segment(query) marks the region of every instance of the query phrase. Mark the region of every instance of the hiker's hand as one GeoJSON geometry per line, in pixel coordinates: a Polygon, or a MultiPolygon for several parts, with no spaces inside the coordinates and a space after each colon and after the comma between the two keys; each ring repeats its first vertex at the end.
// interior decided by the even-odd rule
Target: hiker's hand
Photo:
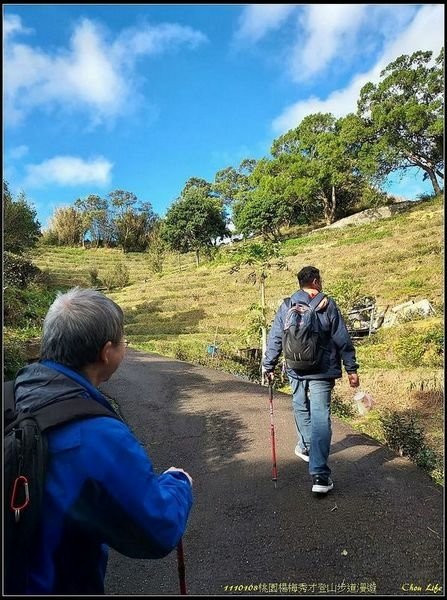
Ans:
{"type": "Polygon", "coordinates": [[[355,388],[359,386],[359,377],[357,373],[348,373],[348,378],[350,386],[350,387],[355,388]]]}
{"type": "Polygon", "coordinates": [[[264,374],[264,378],[265,382],[269,384],[269,385],[273,384],[275,376],[273,371],[267,372],[269,371],[265,371],[264,374]]]}
{"type": "Polygon", "coordinates": [[[186,475],[192,487],[193,483],[193,481],[191,476],[184,470],[182,468],[178,468],[171,466],[170,468],[163,472],[165,473],[174,471],[179,472],[181,472],[186,475]]]}

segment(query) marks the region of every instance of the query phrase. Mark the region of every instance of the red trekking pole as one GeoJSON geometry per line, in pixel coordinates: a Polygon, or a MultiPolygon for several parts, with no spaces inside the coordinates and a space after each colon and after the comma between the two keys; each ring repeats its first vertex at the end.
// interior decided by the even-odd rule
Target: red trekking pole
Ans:
{"type": "Polygon", "coordinates": [[[271,438],[272,446],[272,462],[273,460],[272,469],[272,479],[276,489],[277,475],[276,457],[275,440],[275,435],[273,415],[273,387],[271,383],[269,383],[269,390],[270,412],[271,438]]]}
{"type": "Polygon", "coordinates": [[[185,568],[183,548],[182,540],[181,538],[177,546],[177,559],[179,579],[180,591],[180,595],[186,595],[187,593],[186,589],[185,568]]]}

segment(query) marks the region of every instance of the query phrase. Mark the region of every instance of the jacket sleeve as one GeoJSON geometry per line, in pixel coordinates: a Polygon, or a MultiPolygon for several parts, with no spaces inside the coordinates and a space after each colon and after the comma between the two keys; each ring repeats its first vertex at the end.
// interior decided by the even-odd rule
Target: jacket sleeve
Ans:
{"type": "Polygon", "coordinates": [[[337,306],[334,301],[331,301],[331,335],[332,339],[339,350],[343,364],[347,373],[356,373],[359,366],[356,360],[355,349],[343,318],[337,306]]]}
{"type": "Polygon", "coordinates": [[[273,371],[278,361],[282,350],[283,328],[286,309],[287,308],[284,302],[283,302],[278,309],[268,336],[266,352],[263,361],[263,366],[266,372],[273,371]]]}
{"type": "Polygon", "coordinates": [[[132,558],[160,558],[165,556],[176,547],[185,530],[189,513],[193,502],[192,487],[186,475],[180,472],[171,472],[158,475],[154,472],[150,459],[139,442],[124,424],[106,417],[99,417],[94,419],[89,419],[83,427],[94,427],[94,431],[85,432],[85,437],[95,435],[94,454],[91,446],[83,448],[90,456],[84,456],[84,464],[90,464],[85,493],[85,502],[80,504],[83,518],[88,518],[90,527],[94,527],[99,538],[119,552],[132,558]]]}

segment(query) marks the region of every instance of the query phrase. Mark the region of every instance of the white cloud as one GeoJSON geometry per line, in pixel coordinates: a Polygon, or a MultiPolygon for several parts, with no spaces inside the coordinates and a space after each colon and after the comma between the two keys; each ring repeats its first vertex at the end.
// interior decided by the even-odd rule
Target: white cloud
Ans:
{"type": "Polygon", "coordinates": [[[159,54],[179,45],[184,44],[194,49],[201,44],[207,41],[207,37],[201,32],[195,30],[188,26],[184,26],[166,23],[154,27],[147,25],[141,29],[134,28],[123,31],[117,40],[113,45],[113,49],[115,57],[123,61],[125,57],[134,57],[145,54],[150,55],[159,54]]]}
{"type": "MultiPolygon", "coordinates": [[[[94,125],[129,111],[138,96],[137,91],[136,61],[139,56],[157,54],[186,44],[193,48],[207,40],[201,32],[174,24],[162,24],[156,27],[146,25],[122,31],[116,40],[110,42],[106,31],[89,19],[83,19],[76,26],[67,47],[50,53],[29,45],[11,42],[5,46],[4,60],[5,122],[10,125],[20,123],[33,109],[40,108],[48,111],[56,108],[64,111],[87,110],[94,125]]],[[[11,14],[9,24],[10,37],[21,30],[21,24],[11,14]]]]}
{"type": "Polygon", "coordinates": [[[235,34],[235,40],[239,43],[252,43],[257,42],[264,37],[267,33],[280,27],[290,14],[296,9],[296,5],[279,4],[275,5],[265,5],[253,4],[245,7],[239,18],[238,24],[238,28],[235,34]]]}
{"type": "Polygon", "coordinates": [[[272,127],[275,132],[280,134],[297,126],[306,115],[321,112],[325,113],[330,112],[336,116],[340,117],[356,110],[356,104],[359,97],[360,89],[368,82],[377,82],[380,77],[380,72],[392,61],[402,54],[411,54],[417,50],[433,51],[435,57],[442,47],[444,38],[444,5],[431,5],[422,7],[417,13],[407,28],[394,38],[389,40],[376,63],[369,71],[355,76],[346,88],[334,91],[325,99],[318,98],[313,96],[287,107],[273,122],[272,127]]]}
{"type": "Polygon", "coordinates": [[[32,32],[32,30],[28,28],[23,27],[20,16],[16,15],[5,15],[3,22],[3,37],[5,42],[9,36],[16,34],[27,34],[32,32]]]}
{"type": "Polygon", "coordinates": [[[403,54],[411,54],[419,50],[426,51],[431,51],[437,54],[440,50],[444,43],[444,5],[428,5],[421,8],[407,29],[402,32],[400,36],[393,40],[385,50],[380,60],[376,66],[376,70],[379,71],[386,67],[391,61],[403,54]]]}
{"type": "Polygon", "coordinates": [[[26,175],[24,183],[24,187],[42,187],[48,184],[53,184],[63,186],[75,186],[85,184],[90,184],[107,185],[110,181],[111,171],[113,164],[104,158],[100,157],[87,161],[77,157],[69,156],[58,156],[38,164],[26,165],[26,175]]]}
{"type": "Polygon", "coordinates": [[[298,81],[308,79],[315,74],[323,70],[338,53],[352,43],[358,30],[368,13],[368,5],[308,5],[304,10],[300,19],[304,32],[298,36],[291,54],[289,66],[293,78],[298,81]],[[302,38],[307,38],[304,44],[302,38]]]}

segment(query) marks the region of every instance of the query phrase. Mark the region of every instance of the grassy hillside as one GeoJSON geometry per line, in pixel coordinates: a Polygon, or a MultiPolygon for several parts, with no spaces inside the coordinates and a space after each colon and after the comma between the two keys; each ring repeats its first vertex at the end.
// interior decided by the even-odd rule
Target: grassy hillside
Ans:
{"type": "MultiPolygon", "coordinates": [[[[443,446],[442,417],[443,413],[442,358],[439,354],[443,317],[443,204],[441,198],[415,206],[405,213],[365,225],[318,231],[284,241],[281,248],[286,267],[269,269],[266,285],[267,320],[272,318],[280,300],[296,289],[296,272],[305,265],[314,265],[321,269],[326,291],[340,301],[339,294],[354,289],[366,296],[374,296],[379,306],[394,305],[411,300],[428,299],[438,312],[434,318],[413,321],[383,330],[358,346],[362,388],[370,390],[376,400],[376,410],[361,419],[349,414],[351,393],[345,379],[337,384],[336,391],[340,404],[339,411],[358,427],[380,439],[383,433],[377,419],[388,410],[398,411],[404,420],[418,414],[431,447],[440,453],[443,446]]],[[[54,276],[59,285],[91,285],[90,270],[97,269],[99,279],[114,263],[123,262],[129,267],[130,281],[127,287],[108,293],[125,309],[126,335],[135,347],[192,360],[205,358],[207,345],[214,342],[227,354],[254,344],[253,325],[256,321],[256,306],[260,302],[259,279],[253,266],[234,267],[235,257],[240,245],[221,250],[215,258],[196,269],[192,255],[179,257],[172,256],[167,260],[162,275],[151,274],[149,255],[143,254],[123,254],[118,250],[92,249],[41,248],[33,256],[34,263],[54,276]]],[[[406,422],[394,426],[404,428],[406,422]]]]}

